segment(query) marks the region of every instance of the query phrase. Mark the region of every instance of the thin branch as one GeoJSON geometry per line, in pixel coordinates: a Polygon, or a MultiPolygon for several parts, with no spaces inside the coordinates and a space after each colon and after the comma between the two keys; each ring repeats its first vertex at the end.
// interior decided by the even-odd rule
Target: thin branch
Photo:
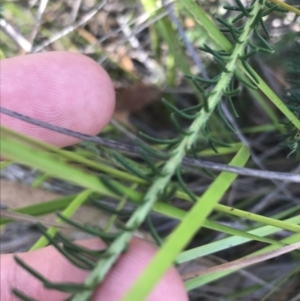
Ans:
{"type": "MultiPolygon", "coordinates": [[[[161,6],[156,8],[153,12],[147,12],[143,14],[127,24],[127,26],[131,26],[136,24],[135,28],[134,28],[130,37],[133,35],[136,35],[154,23],[166,16],[167,14],[166,12],[158,13],[156,12],[159,10],[164,6],[161,6]],[[156,16],[152,17],[152,13],[154,13],[155,11],[155,15],[156,16]]],[[[118,29],[112,31],[99,39],[98,40],[96,44],[88,45],[84,51],[82,52],[84,53],[88,53],[93,51],[95,46],[102,43],[108,39],[116,35],[121,32],[122,32],[123,28],[119,27],[118,29]]],[[[126,40],[127,39],[123,39],[117,44],[119,45],[120,43],[124,44],[126,40]]],[[[170,1],[170,3],[172,2],[174,1],[170,1]]]]}
{"type": "MultiPolygon", "coordinates": [[[[41,0],[39,5],[36,18],[35,23],[31,31],[30,37],[31,45],[35,44],[34,43],[34,41],[38,33],[38,31],[41,25],[43,15],[45,12],[49,0],[41,0]]],[[[29,51],[31,51],[32,48],[31,47],[29,51]]]]}
{"type": "Polygon", "coordinates": [[[30,50],[32,46],[30,42],[20,33],[15,29],[14,30],[13,26],[8,23],[5,19],[1,18],[0,19],[0,29],[8,36],[22,49],[27,52],[30,51],[30,50]]]}
{"type": "MultiPolygon", "coordinates": [[[[277,188],[268,194],[266,194],[264,198],[254,206],[251,210],[251,212],[256,213],[258,213],[265,209],[268,206],[273,205],[274,201],[274,197],[276,199],[278,199],[279,192],[284,188],[285,189],[287,189],[287,185],[290,183],[285,182],[278,184],[277,188]]],[[[293,172],[295,173],[299,173],[300,171],[300,166],[296,167],[293,172]]],[[[297,199],[293,199],[293,200],[295,204],[299,204],[299,202],[297,199]]]]}
{"type": "Polygon", "coordinates": [[[236,260],[226,263],[210,268],[195,272],[183,275],[182,278],[184,280],[195,277],[200,276],[206,275],[214,273],[218,273],[230,270],[237,269],[241,269],[257,263],[271,259],[298,249],[300,248],[300,242],[298,242],[293,244],[274,250],[261,254],[253,256],[253,255],[236,260]]]}
{"type": "Polygon", "coordinates": [[[166,2],[168,1],[164,0],[162,2],[165,6],[165,8],[168,13],[169,17],[173,23],[177,26],[177,30],[179,35],[182,39],[187,49],[200,72],[204,78],[208,78],[208,77],[207,73],[199,56],[196,52],[196,51],[193,45],[189,40],[182,26],[180,21],[177,17],[173,10],[172,3],[168,3],[166,2]]]}
{"type": "Polygon", "coordinates": [[[73,1],[71,16],[71,21],[74,22],[75,22],[76,19],[81,5],[82,4],[82,0],[77,0],[73,1]]]}
{"type": "MultiPolygon", "coordinates": [[[[136,146],[128,144],[122,143],[112,140],[95,136],[92,136],[47,123],[42,121],[37,120],[28,116],[0,107],[0,112],[7,115],[32,124],[63,134],[77,138],[82,140],[87,141],[93,142],[104,147],[114,149],[132,155],[140,155],[140,148],[136,146]]],[[[213,170],[220,171],[235,173],[240,175],[261,178],[271,180],[278,180],[287,182],[291,182],[300,183],[300,175],[291,173],[278,172],[270,171],[265,171],[239,167],[229,166],[225,164],[216,163],[208,161],[199,160],[189,157],[185,157],[183,160],[183,164],[187,166],[204,168],[213,170]]]]}
{"type": "Polygon", "coordinates": [[[39,45],[32,50],[31,53],[35,53],[39,52],[47,46],[51,44],[57,40],[65,36],[71,32],[72,32],[78,28],[86,23],[100,11],[103,7],[106,4],[107,0],[104,0],[93,9],[82,17],[79,21],[75,22],[69,26],[68,26],[58,33],[54,35],[49,39],[39,45]]]}

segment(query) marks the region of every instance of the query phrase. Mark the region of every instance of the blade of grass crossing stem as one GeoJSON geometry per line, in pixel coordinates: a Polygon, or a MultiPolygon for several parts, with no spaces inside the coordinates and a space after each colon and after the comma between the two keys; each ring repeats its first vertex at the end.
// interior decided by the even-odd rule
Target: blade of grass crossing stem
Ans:
{"type": "MultiPolygon", "coordinates": [[[[282,245],[281,243],[275,240],[269,238],[265,238],[260,235],[256,235],[252,233],[233,228],[220,224],[207,219],[203,222],[202,227],[206,228],[223,233],[231,235],[233,237],[245,239],[248,241],[251,240],[263,242],[269,244],[282,245]]],[[[153,208],[154,211],[176,219],[183,220],[187,213],[185,211],[162,202],[157,202],[153,208]]]]}
{"type": "MultiPolygon", "coordinates": [[[[226,249],[232,248],[235,246],[239,246],[252,240],[251,239],[236,236],[232,236],[226,238],[203,245],[183,252],[176,258],[176,262],[180,264],[186,262],[209,255],[213,254],[226,249]]],[[[266,236],[271,235],[278,232],[282,230],[276,227],[270,226],[263,226],[250,231],[248,233],[258,236],[266,236]]],[[[287,222],[296,224],[300,223],[300,215],[293,217],[286,220],[287,222]]],[[[281,241],[277,241],[282,245],[284,243],[281,241]]]]}
{"type": "Polygon", "coordinates": [[[217,231],[224,234],[229,234],[233,236],[241,237],[250,239],[250,240],[263,242],[269,244],[273,244],[283,246],[283,244],[273,239],[261,237],[261,236],[251,234],[251,233],[223,225],[209,220],[204,221],[204,222],[202,226],[209,229],[217,231]]]}
{"type": "MultiPolygon", "coordinates": [[[[248,232],[226,226],[210,220],[206,219],[203,223],[202,227],[223,233],[231,235],[230,238],[234,238],[243,242],[252,241],[258,241],[263,242],[269,244],[279,245],[283,246],[283,244],[273,239],[267,238],[263,238],[269,234],[252,233],[251,231],[248,232]]],[[[172,206],[163,202],[157,202],[153,208],[154,211],[179,220],[183,220],[186,214],[186,211],[180,209],[172,206]]],[[[294,221],[287,224],[291,225],[293,223],[299,223],[294,221]]],[[[300,220],[300,215],[297,221],[300,220]]],[[[221,240],[219,244],[222,244],[221,240]]]]}
{"type": "MultiPolygon", "coordinates": [[[[231,44],[224,35],[220,32],[218,28],[210,19],[197,3],[192,0],[179,0],[179,3],[185,7],[193,16],[195,20],[201,24],[207,31],[214,42],[218,44],[224,51],[229,51],[233,48],[231,44]]],[[[259,83],[257,85],[252,78],[242,65],[243,64],[238,64],[238,72],[240,76],[244,78],[245,73],[250,79],[274,104],[289,120],[289,121],[293,123],[296,128],[300,130],[300,121],[288,108],[273,91],[262,79],[251,67],[251,70],[257,78],[259,83]]]]}
{"type": "Polygon", "coordinates": [[[84,156],[77,154],[73,152],[60,149],[54,146],[32,138],[4,127],[1,127],[1,136],[5,135],[9,135],[13,139],[24,143],[33,148],[42,150],[46,152],[50,152],[58,156],[61,161],[69,162],[69,161],[78,163],[87,167],[91,167],[92,168],[118,177],[119,178],[143,184],[147,183],[146,181],[138,177],[125,172],[121,171],[106,164],[99,162],[95,162],[85,158],[84,156]]]}
{"type": "Polygon", "coordinates": [[[300,233],[300,226],[287,223],[286,222],[271,218],[260,215],[245,211],[236,208],[232,208],[222,205],[223,204],[218,204],[215,206],[215,210],[218,211],[225,213],[243,218],[245,218],[249,220],[255,221],[259,223],[270,225],[287,230],[300,233]]]}
{"type": "MultiPolygon", "coordinates": [[[[210,283],[237,271],[236,269],[224,272],[215,273],[203,276],[196,277],[192,279],[185,282],[185,286],[188,291],[192,290],[193,289],[207,284],[210,283]]],[[[300,241],[300,234],[298,233],[297,233],[281,241],[282,242],[286,244],[292,244],[296,243],[300,241]]],[[[279,249],[280,247],[272,245],[250,254],[248,256],[260,254],[270,251],[279,249]]]]}
{"type": "MultiPolygon", "coordinates": [[[[78,210],[84,202],[86,202],[88,198],[92,192],[92,190],[88,189],[87,189],[82,192],[78,194],[78,195],[67,207],[62,213],[63,216],[69,218],[78,210]]],[[[33,251],[41,248],[46,246],[49,242],[47,238],[43,236],[31,247],[30,251],[33,251]]],[[[48,234],[52,237],[56,236],[54,235],[61,229],[59,229],[55,227],[50,227],[47,231],[48,234]]],[[[62,220],[58,218],[56,221],[58,222],[62,222],[62,220]]]]}
{"type": "MultiPolygon", "coordinates": [[[[111,196],[118,197],[102,184],[98,177],[67,164],[66,162],[58,160],[58,157],[35,148],[34,146],[28,145],[27,137],[23,137],[20,135],[14,136],[13,132],[2,127],[1,132],[2,136],[0,145],[2,154],[7,157],[41,170],[47,173],[51,176],[58,177],[61,179],[69,181],[86,188],[92,189],[93,191],[98,192],[107,196],[111,196]],[[24,141],[26,144],[20,143],[24,141]]],[[[256,215],[251,215],[251,219],[262,222],[294,231],[299,231],[300,226],[290,225],[277,221],[275,225],[272,220],[267,220],[267,218],[261,219],[261,217],[256,215]],[[258,216],[260,220],[256,220],[258,216]]],[[[131,195],[132,199],[139,200],[141,196],[138,192],[126,187],[121,188],[125,195],[131,195]]],[[[248,218],[243,211],[235,209],[232,213],[232,209],[228,208],[227,213],[248,218]]],[[[216,209],[221,209],[225,210],[224,206],[216,204],[216,209]]]]}
{"type": "MultiPolygon", "coordinates": [[[[187,245],[190,240],[201,227],[210,213],[236,178],[237,174],[231,174],[222,172],[214,181],[200,198],[190,211],[185,216],[180,224],[168,238],[161,249],[146,268],[146,269],[124,297],[121,301],[141,301],[145,299],[155,285],[175,260],[179,253],[187,245]]],[[[243,146],[230,163],[230,165],[237,166],[244,166],[249,158],[249,152],[245,146],[243,146]]]]}
{"type": "Polygon", "coordinates": [[[76,184],[82,187],[93,189],[94,191],[107,196],[115,196],[99,179],[99,178],[91,173],[88,173],[80,169],[67,164],[67,163],[58,159],[58,157],[35,148],[35,147],[27,145],[26,136],[23,140],[20,136],[15,137],[13,132],[1,126],[1,138],[0,149],[3,156],[13,160],[15,160],[28,166],[34,167],[49,174],[51,176],[65,180],[76,184]]]}
{"type": "MultiPolygon", "coordinates": [[[[270,225],[283,229],[295,232],[300,232],[300,225],[293,225],[279,220],[275,218],[266,217],[261,215],[256,214],[246,211],[220,204],[216,203],[218,204],[215,204],[214,210],[217,211],[228,214],[258,222],[258,223],[270,225]]],[[[176,196],[188,201],[191,201],[190,197],[184,193],[180,191],[176,191],[176,196]]]]}
{"type": "MultiPolygon", "coordinates": [[[[108,196],[112,196],[112,193],[104,187],[97,177],[93,176],[92,174],[88,174],[78,169],[68,165],[66,162],[61,162],[55,158],[50,154],[30,146],[22,144],[22,138],[19,134],[17,138],[9,131],[4,135],[6,129],[2,129],[2,135],[1,152],[8,157],[11,157],[28,165],[39,169],[46,172],[50,175],[56,177],[72,182],[84,187],[89,188],[100,193],[108,196]]],[[[131,195],[133,199],[138,201],[141,196],[138,192],[122,187],[122,190],[125,195],[131,195]]],[[[171,207],[165,208],[162,213],[166,215],[170,215],[170,212],[174,212],[175,208],[171,207]]],[[[154,210],[159,212],[162,207],[164,207],[164,204],[157,204],[154,206],[154,210]]],[[[239,235],[237,232],[234,232],[228,228],[226,232],[223,228],[223,231],[232,235],[239,235]]],[[[213,230],[222,231],[220,228],[215,225],[213,230]]],[[[240,235],[245,236],[241,231],[240,235]]],[[[24,141],[28,137],[23,137],[24,141]]],[[[212,224],[210,224],[210,228],[213,228],[212,224]]],[[[270,240],[268,243],[272,243],[270,240]]],[[[255,239],[253,236],[252,239],[255,239]]]]}
{"type": "MultiPolygon", "coordinates": [[[[13,212],[20,213],[33,216],[39,216],[52,213],[61,210],[65,209],[72,201],[76,195],[69,195],[71,196],[67,196],[53,200],[37,204],[31,205],[13,210],[11,211],[13,212]]],[[[0,225],[4,225],[10,222],[11,220],[4,218],[0,217],[0,225]]]]}

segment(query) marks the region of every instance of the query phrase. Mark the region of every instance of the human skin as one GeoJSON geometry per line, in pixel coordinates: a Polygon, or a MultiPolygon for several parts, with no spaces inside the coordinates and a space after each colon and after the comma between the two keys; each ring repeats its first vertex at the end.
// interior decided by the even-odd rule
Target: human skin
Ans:
{"type": "MultiPolygon", "coordinates": [[[[115,97],[112,83],[106,72],[94,61],[82,55],[64,52],[49,52],[2,60],[0,64],[0,96],[1,106],[47,122],[53,124],[91,135],[97,134],[107,125],[113,113],[115,104],[115,97]]],[[[134,282],[155,253],[156,247],[142,240],[134,238],[131,242],[127,253],[122,255],[103,283],[99,286],[94,295],[93,300],[102,300],[119,301],[134,282]]],[[[54,291],[44,289],[41,283],[15,263],[12,254],[5,254],[0,256],[0,300],[8,301],[20,300],[12,295],[11,289],[16,288],[40,301],[63,300],[67,295],[54,291]]],[[[51,246],[39,250],[17,255],[51,281],[58,282],[78,282],[82,283],[88,273],[73,266],[51,246]]],[[[63,147],[77,143],[77,139],[50,131],[1,114],[0,120],[3,125],[38,139],[59,147],[63,147]]],[[[187,295],[180,277],[175,268],[171,267],[146,300],[151,301],[188,301],[187,295]]],[[[99,249],[105,247],[104,243],[98,239],[94,239],[78,242],[86,247],[99,249]]]]}

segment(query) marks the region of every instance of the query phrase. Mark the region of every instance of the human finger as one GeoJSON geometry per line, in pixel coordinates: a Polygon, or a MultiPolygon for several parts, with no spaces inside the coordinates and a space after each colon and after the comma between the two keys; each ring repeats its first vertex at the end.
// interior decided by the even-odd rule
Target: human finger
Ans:
{"type": "MultiPolygon", "coordinates": [[[[117,263],[108,274],[105,280],[96,291],[93,297],[94,301],[102,300],[119,301],[126,292],[131,286],[153,256],[156,250],[155,247],[144,241],[139,239],[133,239],[130,244],[128,251],[121,256],[117,263]]],[[[68,296],[64,293],[44,289],[41,283],[14,262],[13,255],[2,255],[1,260],[0,287],[1,287],[0,300],[9,300],[14,301],[19,300],[12,296],[11,289],[16,288],[26,294],[38,300],[44,301],[62,300],[68,296]]],[[[24,261],[50,280],[54,282],[71,282],[82,283],[87,276],[87,272],[80,269],[71,264],[59,253],[52,247],[45,248],[32,252],[17,255],[24,261]]],[[[178,301],[188,301],[187,296],[181,279],[175,268],[170,268],[148,298],[147,301],[163,301],[167,300],[178,301]]],[[[97,239],[82,241],[83,246],[95,249],[99,249],[104,247],[104,243],[97,239]]]]}
{"type": "MultiPolygon", "coordinates": [[[[96,62],[85,56],[68,52],[48,52],[1,60],[0,85],[0,92],[1,106],[6,108],[52,124],[90,135],[94,135],[98,133],[107,125],[114,111],[115,101],[114,89],[111,80],[103,68],[99,66],[96,62]]],[[[19,120],[1,113],[0,118],[1,124],[22,133],[57,146],[62,147],[76,143],[78,139],[51,131],[19,120]]]]}

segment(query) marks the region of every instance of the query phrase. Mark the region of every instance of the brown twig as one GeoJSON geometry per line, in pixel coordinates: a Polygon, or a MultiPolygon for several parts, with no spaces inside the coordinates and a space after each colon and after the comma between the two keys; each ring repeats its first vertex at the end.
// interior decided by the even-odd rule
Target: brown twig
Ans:
{"type": "MultiPolygon", "coordinates": [[[[83,140],[93,142],[102,146],[106,147],[130,154],[139,155],[140,157],[140,147],[128,144],[122,143],[112,140],[95,136],[84,134],[71,130],[44,122],[4,108],[0,106],[0,112],[7,115],[18,119],[56,132],[74,137],[83,140]]],[[[194,167],[198,167],[220,171],[235,173],[241,175],[262,178],[272,180],[279,180],[283,181],[290,182],[300,183],[300,175],[289,173],[257,170],[253,169],[230,166],[223,164],[200,160],[195,159],[190,157],[186,157],[182,160],[184,165],[194,167]]],[[[156,158],[154,153],[151,157],[156,158]]]]}

